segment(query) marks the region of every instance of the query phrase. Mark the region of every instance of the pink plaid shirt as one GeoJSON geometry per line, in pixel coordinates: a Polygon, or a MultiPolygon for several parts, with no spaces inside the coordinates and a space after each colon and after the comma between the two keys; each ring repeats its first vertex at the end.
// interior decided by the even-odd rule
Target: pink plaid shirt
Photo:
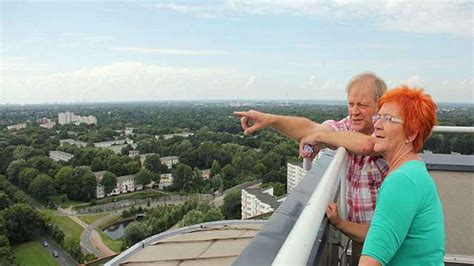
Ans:
{"type": "MultiPolygon", "coordinates": [[[[347,157],[346,189],[346,194],[348,217],[347,217],[349,221],[357,223],[370,223],[373,217],[376,204],[376,200],[379,189],[383,180],[386,176],[388,172],[388,167],[384,159],[379,156],[368,156],[358,155],[348,152],[347,157]]],[[[352,131],[351,123],[350,119],[347,117],[339,121],[328,120],[322,123],[336,131],[352,131]]]]}

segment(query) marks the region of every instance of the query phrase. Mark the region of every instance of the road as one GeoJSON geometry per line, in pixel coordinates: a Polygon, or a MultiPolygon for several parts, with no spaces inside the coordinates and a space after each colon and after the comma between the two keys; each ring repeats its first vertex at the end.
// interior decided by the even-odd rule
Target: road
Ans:
{"type": "Polygon", "coordinates": [[[59,256],[55,258],[59,263],[62,266],[67,266],[78,265],[78,264],[65,250],[50,237],[46,235],[43,235],[34,240],[38,242],[47,250],[51,257],[54,250],[56,250],[57,251],[59,256]],[[48,246],[44,247],[43,244],[44,240],[48,242],[48,246]]]}

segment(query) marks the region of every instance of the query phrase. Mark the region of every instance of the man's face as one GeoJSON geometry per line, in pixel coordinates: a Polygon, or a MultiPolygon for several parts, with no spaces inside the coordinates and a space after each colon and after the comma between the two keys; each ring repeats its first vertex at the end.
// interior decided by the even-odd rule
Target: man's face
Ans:
{"type": "Polygon", "coordinates": [[[378,110],[377,105],[372,88],[368,88],[367,86],[360,86],[354,85],[350,90],[348,97],[348,111],[350,119],[352,123],[352,129],[359,132],[367,134],[372,134],[373,130],[373,126],[372,117],[376,114],[378,110]]]}

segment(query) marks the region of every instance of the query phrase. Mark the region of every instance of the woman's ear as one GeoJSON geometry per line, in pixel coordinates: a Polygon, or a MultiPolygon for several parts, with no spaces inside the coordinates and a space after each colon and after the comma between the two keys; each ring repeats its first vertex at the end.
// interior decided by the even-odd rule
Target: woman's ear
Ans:
{"type": "Polygon", "coordinates": [[[408,135],[407,143],[412,142],[414,141],[418,134],[418,132],[415,132],[415,133],[409,136],[408,135]]]}

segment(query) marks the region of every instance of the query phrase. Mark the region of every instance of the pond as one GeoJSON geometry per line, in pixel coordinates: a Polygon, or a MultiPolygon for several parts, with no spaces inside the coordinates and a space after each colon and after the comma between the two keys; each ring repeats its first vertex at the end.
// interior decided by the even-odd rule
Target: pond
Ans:
{"type": "Polygon", "coordinates": [[[132,222],[134,221],[132,220],[126,220],[128,221],[124,221],[117,223],[113,224],[105,228],[103,231],[105,233],[112,239],[115,240],[119,239],[123,237],[125,233],[125,230],[126,226],[132,222]]]}

